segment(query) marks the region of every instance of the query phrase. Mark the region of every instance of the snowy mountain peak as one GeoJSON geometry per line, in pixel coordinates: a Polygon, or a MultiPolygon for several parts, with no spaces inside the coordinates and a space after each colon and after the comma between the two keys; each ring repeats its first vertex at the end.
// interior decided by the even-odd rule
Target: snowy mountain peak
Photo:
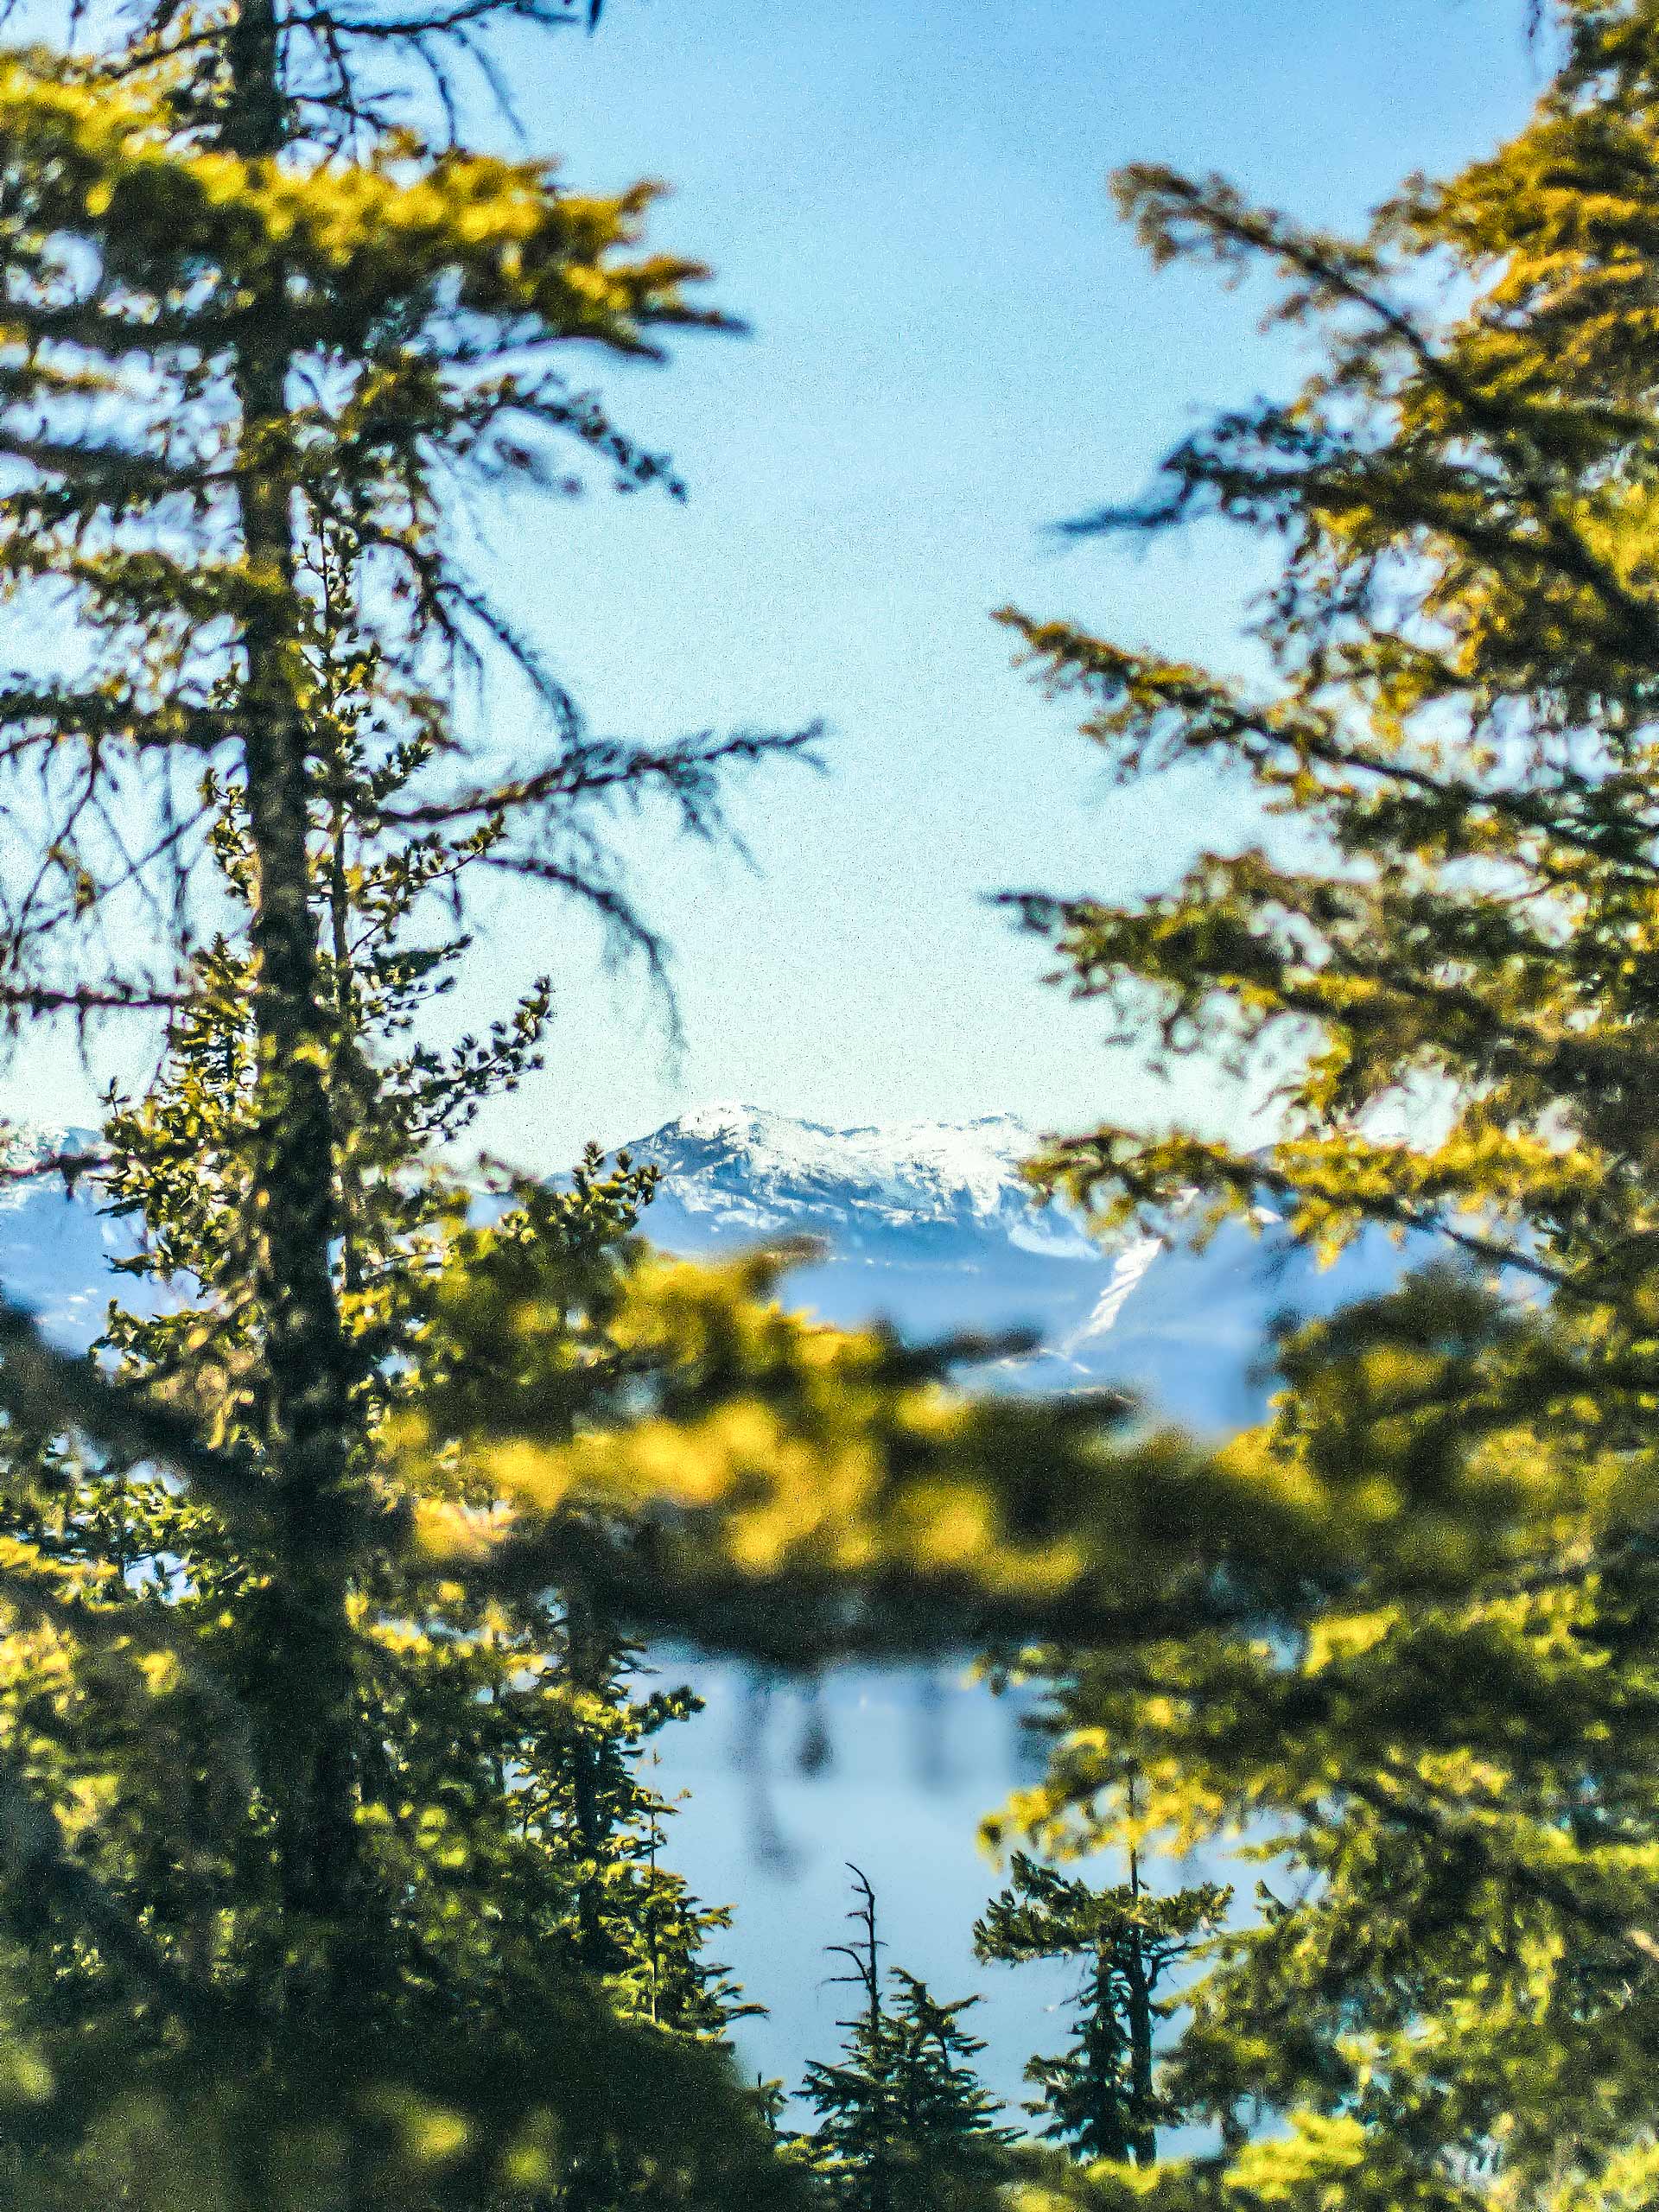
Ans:
{"type": "Polygon", "coordinates": [[[1122,1386],[1202,1429],[1222,1434],[1262,1415],[1270,1385],[1260,1367],[1274,1314],[1313,1315],[1394,1283],[1406,1258],[1381,1231],[1368,1232],[1328,1271],[1268,1208],[1225,1226],[1201,1247],[1187,1234],[1178,1206],[1161,1236],[1129,1227],[1093,1241],[1064,1205],[1039,1206],[1020,1169],[1039,1142],[1029,1126],[1009,1114],[839,1129],[743,1103],[720,1102],[683,1115],[628,1147],[664,1171],[644,1228],[665,1249],[709,1255],[802,1231],[821,1240],[825,1256],[795,1271],[784,1294],[833,1321],[858,1322],[882,1311],[912,1335],[1030,1326],[1042,1348],[991,1370],[997,1387],[1041,1390],[1122,1386]]]}
{"type": "Polygon", "coordinates": [[[1034,1238],[1045,1253],[1095,1254],[1065,1217],[1040,1210],[1020,1169],[1039,1141],[1031,1128],[1012,1115],[991,1115],[961,1122],[925,1121],[840,1128],[741,1103],[723,1102],[694,1109],[629,1146],[630,1152],[663,1166],[667,1191],[683,1211],[734,1230],[761,1235],[790,1228],[878,1232],[993,1224],[1021,1244],[1034,1238]]]}
{"type": "Polygon", "coordinates": [[[70,1124],[0,1123],[0,1211],[14,1211],[32,1203],[42,1193],[62,1199],[62,1184],[54,1176],[35,1177],[30,1172],[43,1165],[95,1151],[99,1142],[98,1132],[70,1124]]]}
{"type": "Polygon", "coordinates": [[[717,1102],[693,1109],[658,1129],[647,1142],[679,1141],[728,1147],[742,1154],[753,1169],[792,1173],[832,1173],[839,1179],[893,1176],[906,1179],[925,1161],[968,1183],[997,1184],[1035,1147],[1038,1139],[1025,1123],[1013,1115],[992,1115],[962,1122],[925,1121],[840,1128],[738,1102],[717,1102]]]}

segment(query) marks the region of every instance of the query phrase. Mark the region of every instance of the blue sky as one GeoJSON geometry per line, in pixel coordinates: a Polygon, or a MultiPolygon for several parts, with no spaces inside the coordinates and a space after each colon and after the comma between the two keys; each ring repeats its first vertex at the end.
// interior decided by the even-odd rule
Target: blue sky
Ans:
{"type": "MultiPolygon", "coordinates": [[[[569,975],[548,1074],[491,1126],[513,1152],[647,1129],[681,1104],[734,1095],[832,1122],[1012,1110],[1048,1125],[1150,1103],[1134,1067],[1100,1051],[1101,1019],[1035,987],[1043,958],[982,903],[1003,884],[1134,889],[1228,824],[1237,798],[1192,785],[1135,795],[1108,790],[1067,718],[1015,675],[988,610],[1003,601],[1074,615],[1122,636],[1233,661],[1240,599],[1264,571],[1247,544],[1221,532],[1157,551],[1057,547],[1042,526],[1140,486],[1163,449],[1205,410],[1292,377],[1289,346],[1256,334],[1257,300],[1225,293],[1202,270],[1154,276],[1105,201],[1105,173],[1131,157],[1217,169],[1319,221],[1353,222],[1409,168],[1453,164],[1516,126],[1538,82],[1517,0],[1126,3],[1122,0],[863,0],[787,8],[756,0],[612,0],[599,35],[525,49],[519,92],[531,142],[565,150],[572,179],[610,185],[642,173],[673,181],[660,233],[717,266],[716,298],[753,321],[751,339],[688,342],[670,370],[607,379],[628,422],[674,451],[692,487],[688,506],[608,499],[516,514],[495,571],[497,587],[550,648],[598,727],[657,735],[712,724],[829,721],[828,776],[762,776],[738,810],[760,872],[640,841],[640,892],[675,943],[689,1047],[678,1068],[666,1063],[636,986],[607,992],[568,915],[531,922],[516,902],[503,951],[569,975]]],[[[1213,1111],[1214,1089],[1200,1078],[1177,1103],[1213,1111]]]]}
{"type": "MultiPolygon", "coordinates": [[[[1353,221],[1408,168],[1455,163],[1518,123],[1538,79],[1516,0],[610,0],[599,35],[519,40],[507,55],[529,144],[564,155],[573,183],[610,187],[647,174],[673,184],[657,236],[715,264],[715,299],[753,323],[747,340],[690,340],[666,369],[593,368],[630,429],[675,454],[692,497],[520,501],[491,524],[490,583],[551,657],[598,728],[650,737],[712,727],[828,722],[827,774],[763,773],[736,805],[757,868],[629,827],[641,903],[673,942],[687,1045],[676,1060],[638,974],[605,975],[591,926],[537,895],[500,893],[454,1014],[475,1023],[543,967],[559,979],[559,1017],[543,1075],[490,1114],[484,1140],[530,1167],[561,1166],[585,1137],[641,1134],[685,1104],[732,1096],[834,1122],[1014,1110],[1046,1127],[1159,1108],[1130,1059],[1100,1050],[1101,1019],[1037,988],[1043,958],[982,903],[1001,885],[1134,890],[1236,817],[1237,797],[1194,783],[1141,794],[1107,791],[1066,718],[1017,677],[988,610],[1003,600],[1084,620],[1121,637],[1233,661],[1240,598],[1264,570],[1248,545],[1215,532],[1153,552],[1055,546],[1042,526],[1141,485],[1162,449],[1208,407],[1289,379],[1289,347],[1255,333],[1255,303],[1192,271],[1154,277],[1106,205],[1105,173],[1134,156],[1220,170],[1318,220],[1353,221]]],[[[0,1107],[28,1116],[92,1118],[92,1088],[68,1051],[33,1043],[0,1088],[0,1107]]],[[[1198,1075],[1170,1103],[1205,1117],[1236,1110],[1198,1075]]],[[[508,736],[520,705],[504,691],[497,712],[508,736]]]]}

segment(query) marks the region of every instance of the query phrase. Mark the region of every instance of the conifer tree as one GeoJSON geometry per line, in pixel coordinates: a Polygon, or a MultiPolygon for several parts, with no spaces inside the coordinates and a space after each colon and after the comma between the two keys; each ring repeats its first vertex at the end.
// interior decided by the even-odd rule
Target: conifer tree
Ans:
{"type": "Polygon", "coordinates": [[[1411,181],[1356,239],[1312,230],[1217,181],[1136,168],[1117,189],[1151,253],[1268,276],[1319,363],[1299,394],[1235,408],[1181,441],[1147,498],[1080,524],[1138,534],[1217,516],[1278,542],[1282,563],[1254,625],[1261,673],[1248,682],[1067,625],[1008,615],[1043,681],[1086,703],[1086,731],[1125,779],[1200,761],[1242,777],[1268,815],[1141,899],[1031,893],[1017,901],[1083,999],[1107,1003],[1155,1047],[1273,1071],[1287,1119],[1259,1150],[1191,1129],[1104,1126],[1051,1147],[1040,1172],[1084,1204],[1155,1227],[1270,1209],[1307,1245],[1334,1255],[1366,1224],[1438,1239],[1442,1263],[1277,1345],[1284,1389],[1270,1421],[1217,1456],[1205,1498],[1137,1484],[1124,1520],[1147,1548],[1146,1635],[1054,1663],[1065,1741],[1021,1816],[1050,1838],[1255,1835],[1268,1866],[1256,1907],[1198,1986],[1170,2089],[1218,2126],[1216,2156],[1158,2180],[1171,2205],[1204,2194],[1294,2205],[1613,2207],[1643,2200],[1655,2175],[1649,2056],[1659,2018],[1655,1717],[1655,935],[1658,919],[1654,306],[1659,276],[1659,13],[1645,0],[1565,0],[1560,70],[1516,138],[1444,182],[1411,181]]]}
{"type": "MultiPolygon", "coordinates": [[[[509,1611],[455,1593],[442,1605],[406,1592],[374,1686],[380,1790],[359,1793],[391,1822],[390,1785],[395,1774],[404,1827],[460,1801],[470,1822],[469,1851],[491,1803],[543,1856],[541,1882],[527,1891],[522,1867],[492,1904],[550,1960],[575,1965],[610,1988],[622,2013],[719,2039],[736,2005],[699,1945],[728,1916],[698,1905],[658,1861],[671,1804],[643,1783],[639,1765],[657,1732],[700,1709],[687,1688],[633,1694],[644,1653],[575,1596],[529,1595],[509,1611]]],[[[338,1020],[328,1083],[336,1128],[342,1132],[340,1281],[345,1325],[373,1345],[364,1387],[390,1403],[419,1371],[420,1279],[468,1208],[467,1194],[425,1156],[432,1142],[460,1135],[482,1101],[536,1068],[550,995],[543,982],[490,1032],[442,1054],[410,1033],[422,1004],[444,990],[466,939],[410,943],[410,923],[493,839],[432,832],[385,855],[365,855],[336,800],[319,876],[329,950],[323,973],[338,1020]]],[[[111,1116],[99,1179],[116,1213],[135,1216],[143,1233],[137,1255],[116,1266],[186,1300],[142,1317],[112,1306],[105,1339],[134,1381],[232,1419],[237,1369],[245,1366],[246,1094],[252,1058],[245,966],[222,936],[206,951],[170,1062],[143,1103],[111,1116]]],[[[524,1188],[493,1230],[495,1241],[552,1243],[601,1255],[632,1231],[655,1179],[624,1158],[608,1176],[591,1149],[564,1192],[524,1188]]],[[[421,747],[372,766],[350,727],[340,639],[316,668],[317,696],[334,701],[342,732],[336,767],[394,795],[423,763],[421,747]]],[[[143,1555],[167,1555],[192,1589],[223,1566],[202,1558],[200,1516],[181,1516],[178,1528],[149,1527],[143,1555]]],[[[213,836],[229,898],[246,893],[246,849],[237,806],[226,798],[213,836]]]]}
{"type": "Polygon", "coordinates": [[[1073,2002],[1076,2030],[1066,2050],[1054,2057],[1033,2057],[1025,2071],[1040,2095],[1027,2110],[1047,2121],[1043,2133],[1087,2162],[1130,2159],[1143,2168],[1155,2163],[1158,2127],[1180,2124],[1182,2108],[1156,2085],[1154,2036],[1162,1982],[1224,1912],[1229,1892],[1211,1884],[1160,1895],[1142,1886],[1138,1853],[1131,1848],[1128,1882],[1096,1891],[1017,1851],[1011,1859],[1011,1883],[995,1897],[974,1930],[976,1955],[985,1961],[1016,1964],[1053,1958],[1084,1962],[1084,1981],[1073,2002]]]}
{"type": "MultiPolygon", "coordinates": [[[[575,1597],[527,1592],[511,1604],[410,1587],[384,1558],[358,1577],[370,1624],[358,1640],[353,1741],[362,1906],[331,1930],[360,1986],[343,2009],[376,2039],[447,2020],[454,2033],[500,2033],[506,2022],[580,1986],[601,1996],[616,2020],[720,2050],[741,2004],[702,1946],[728,1915],[700,1905],[661,1862],[667,1802],[644,1783],[639,1764],[652,1737],[697,1709],[688,1690],[633,1694],[640,1654],[575,1597]]],[[[167,1590],[169,1639],[217,1693],[147,1748],[187,1767],[187,1788],[124,1758],[117,1821],[89,1823],[79,1844],[172,1939],[197,1986],[265,1986],[291,2004],[296,1981],[291,1916],[283,1913],[264,1777],[283,1747],[257,1733],[266,1680],[264,1589],[276,1563],[241,1532],[168,1485],[64,1468],[48,1523],[21,1523],[16,1540],[99,1588],[112,1613],[167,1590]],[[228,1763],[220,1741],[227,1706],[248,1739],[228,1763]]],[[[441,1055],[408,1034],[419,1003],[442,986],[461,944],[409,942],[432,890],[470,855],[439,833],[379,862],[338,822],[317,874],[334,952],[327,980],[338,1016],[327,1083],[342,1147],[341,1316],[348,1335],[373,1347],[359,1389],[380,1419],[420,1371],[421,1281],[467,1218],[469,1195],[423,1157],[431,1137],[461,1127],[480,1099],[532,1066],[547,1001],[539,985],[491,1035],[441,1055]]],[[[112,1307],[105,1342],[132,1388],[212,1414],[220,1445],[241,1439],[258,1378],[245,1219],[253,1046],[245,963],[232,931],[206,948],[168,1064],[149,1096],[111,1115],[98,1175],[116,1211],[135,1217],[144,1235],[125,1272],[155,1286],[146,1315],[112,1307]]],[[[591,1153],[567,1192],[529,1186],[480,1236],[493,1247],[555,1244],[600,1264],[630,1231],[653,1179],[625,1160],[608,1176],[591,1153]]],[[[556,2200],[589,2211],[671,2202],[614,2116],[569,2164],[556,2200]]],[[[73,1946],[48,1952],[50,2005],[81,2032],[110,2005],[99,1974],[73,1946]]],[[[249,889],[244,815],[233,791],[218,791],[213,846],[232,905],[249,889]]],[[[102,1686],[87,1681],[61,1730],[35,1724],[36,1746],[73,1755],[102,1686]]],[[[420,759],[406,747],[379,777],[394,791],[420,759]]],[[[18,2024],[39,2026],[44,1992],[18,2024]]]]}
{"type": "Polygon", "coordinates": [[[956,2202],[978,2202],[1001,2170],[1001,2154],[1014,2139],[1014,2132],[996,2124],[997,2102],[979,2084],[972,2063],[985,2045],[959,2024],[976,1997],[941,2004],[919,1979],[901,1968],[890,1968],[884,1985],[875,1893],[862,1872],[853,1868],[858,1900],[849,1915],[859,1929],[853,1942],[832,1947],[853,1968],[848,1977],[863,2000],[852,2019],[841,2023],[848,2037],[839,2063],[810,2063],[802,2094],[820,2116],[810,2144],[814,2164],[836,2202],[859,2212],[925,2212],[956,2202]]]}
{"type": "MultiPolygon", "coordinates": [[[[633,250],[647,194],[582,200],[538,163],[489,161],[393,124],[397,55],[447,74],[492,10],[277,12],[253,1],[184,18],[164,10],[86,61],[31,48],[0,55],[0,225],[7,259],[0,569],[26,615],[60,601],[74,643],[54,658],[41,623],[0,697],[9,817],[37,839],[41,866],[3,889],[9,1014],[166,1007],[172,1049],[156,1091],[115,1110],[102,1170],[115,1205],[143,1224],[149,1310],[112,1317],[102,1374],[54,1357],[16,1316],[7,1344],[5,1714],[0,1731],[12,2198],[219,2207],[543,2201],[598,2158],[666,2204],[724,2169],[768,2191],[760,2138],[718,2075],[676,2055],[721,2039],[734,2000],[701,1953],[710,1916],[658,1863],[664,1804],[637,1781],[639,1744],[689,1701],[630,1698],[624,1643],[543,1589],[480,1598],[414,1573],[408,1497],[391,1492],[375,1443],[419,1376],[432,1278],[462,1244],[505,1277],[531,1247],[594,1288],[616,1269],[650,1176],[589,1160],[568,1194],[530,1189],[486,1226],[429,1158],[489,1092],[533,1067],[549,992],[540,984],[488,1033],[440,1052],[418,1026],[466,943],[442,918],[469,868],[506,868],[588,899],[618,934],[657,954],[605,860],[596,810],[658,790],[694,828],[713,827],[717,770],[769,749],[762,737],[641,753],[589,740],[558,687],[457,565],[445,499],[467,478],[542,480],[562,439],[635,484],[662,476],[557,370],[561,346],[649,352],[652,326],[711,320],[685,302],[695,268],[633,250]],[[524,760],[467,753],[456,724],[459,677],[491,644],[518,662],[545,725],[524,760]]],[[[455,1510],[488,1515],[490,1496],[454,1462],[441,1484],[455,1510]]]]}

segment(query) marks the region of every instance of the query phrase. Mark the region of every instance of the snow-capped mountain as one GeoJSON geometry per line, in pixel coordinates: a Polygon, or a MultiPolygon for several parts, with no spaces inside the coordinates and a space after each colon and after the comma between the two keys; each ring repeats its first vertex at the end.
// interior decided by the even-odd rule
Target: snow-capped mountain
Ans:
{"type": "MultiPolygon", "coordinates": [[[[643,1224],[652,1240],[671,1251],[713,1254],[796,1235],[814,1238],[824,1254],[793,1273],[785,1294],[831,1320],[852,1324],[883,1313],[910,1335],[1030,1329],[1039,1349],[996,1362],[983,1376],[997,1387],[1038,1390],[1111,1386],[1132,1390],[1156,1409],[1210,1431],[1225,1431],[1258,1416],[1271,1386],[1257,1370],[1275,1313],[1313,1314],[1394,1281],[1403,1256],[1380,1235],[1360,1241],[1333,1270],[1321,1271],[1271,1214],[1224,1229],[1201,1251],[1176,1224],[1166,1238],[1127,1232],[1097,1243],[1062,1206],[1041,1206],[1020,1170],[1038,1143],[1036,1133],[1010,1116],[839,1129],[745,1105],[713,1105],[687,1113],[625,1147],[662,1167],[664,1181],[643,1224]]],[[[67,1195],[58,1178],[4,1181],[4,1170],[86,1146],[86,1133],[59,1129],[16,1133],[0,1148],[0,1282],[65,1343],[86,1344],[97,1332],[109,1296],[124,1287],[109,1263],[131,1248],[131,1228],[99,1214],[95,1188],[83,1180],[67,1195]]]]}
{"type": "Polygon", "coordinates": [[[1271,1384],[1257,1370],[1276,1313],[1313,1315],[1393,1282],[1408,1256],[1381,1234],[1363,1238],[1334,1268],[1323,1271],[1270,1211],[1223,1229],[1202,1251],[1177,1223],[1160,1238],[1127,1230],[1097,1243],[1060,1205],[1041,1206],[1020,1168],[1038,1146],[1038,1134],[1011,1116],[838,1130],[745,1105],[722,1103],[682,1116],[626,1148],[661,1166],[664,1180],[644,1225],[668,1249],[710,1253],[794,1234],[817,1238],[828,1256],[796,1272],[787,1294],[838,1323],[885,1313],[909,1333],[1031,1328],[1040,1349],[988,1370],[999,1386],[1033,1389],[1122,1386],[1154,1408],[1209,1430],[1228,1430],[1260,1415],[1271,1384]]]}
{"type": "Polygon", "coordinates": [[[1093,1249],[1058,1212],[1038,1213],[1018,1171],[1037,1141],[1029,1128],[1012,1115],[988,1116],[962,1123],[925,1122],[838,1129],[742,1104],[715,1104],[695,1109],[638,1141],[632,1149],[663,1164],[668,1204],[713,1238],[791,1232],[817,1223],[850,1251],[889,1248],[896,1236],[914,1251],[931,1247],[966,1227],[995,1231],[1016,1248],[1050,1255],[1090,1258],[1093,1249]]]}

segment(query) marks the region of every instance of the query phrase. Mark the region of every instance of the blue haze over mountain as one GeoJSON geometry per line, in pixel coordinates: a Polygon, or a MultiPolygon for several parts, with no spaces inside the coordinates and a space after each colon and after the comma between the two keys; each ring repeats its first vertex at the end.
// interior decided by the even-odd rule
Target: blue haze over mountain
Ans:
{"type": "Polygon", "coordinates": [[[663,1167],[664,1183],[644,1222],[652,1240],[672,1250],[715,1254],[790,1235],[820,1240],[827,1255],[790,1277],[787,1297],[840,1324],[885,1314],[909,1335],[1031,1328],[1042,1340],[1036,1352],[999,1361],[985,1376],[997,1386],[1032,1391],[1120,1386],[1160,1413],[1205,1431],[1225,1433],[1261,1417],[1273,1386],[1260,1367],[1275,1316],[1312,1317],[1392,1284],[1411,1256],[1379,1231],[1370,1233],[1325,1270],[1268,1209],[1223,1228],[1201,1251],[1174,1217],[1162,1239],[1127,1230],[1095,1242],[1061,1205],[1040,1206],[1020,1166],[1037,1148],[1038,1135],[1013,1116],[838,1130],[744,1105],[712,1105],[680,1116],[630,1148],[663,1167]]]}
{"type": "MultiPolygon", "coordinates": [[[[1033,1329],[1040,1346],[977,1370],[990,1386],[1026,1390],[1117,1388],[1197,1429],[1222,1433],[1260,1415],[1272,1385],[1260,1366],[1275,1313],[1312,1315],[1391,1283],[1409,1257],[1381,1236],[1365,1238],[1324,1271],[1269,1212],[1223,1230],[1199,1252],[1175,1221],[1162,1240],[1126,1231],[1096,1244],[1061,1207],[1039,1207],[1019,1171],[1037,1135],[1011,1116],[840,1130],[746,1106],[720,1104],[686,1113],[626,1147],[664,1170],[644,1227],[669,1250],[715,1255],[789,1236],[817,1239],[823,1254],[790,1276],[787,1298],[841,1324],[886,1314],[908,1336],[1033,1329]]],[[[833,2052],[845,1993],[827,1983],[823,1946],[841,1937],[848,1859],[867,1868],[879,1890],[890,1958],[923,1974],[945,1997],[981,1987],[988,2000],[973,2018],[990,2044],[984,2071],[996,2091],[1017,2103],[1024,2057],[1060,2045],[1065,1969],[982,1970],[971,1961],[969,1930],[996,1878],[975,1844],[976,1824],[1018,1778],[1022,1754],[1018,1711],[944,1671],[848,1670],[821,1689],[755,1682],[738,1669],[662,1656],[661,1670],[696,1681],[708,1709],[691,1726],[671,1732],[658,1785],[689,1791],[671,1854],[702,1896],[738,1908],[722,1953],[771,2017],[741,2024],[744,2061],[794,2086],[805,2057],[833,2052]]],[[[0,1283],[65,1344],[85,1345],[97,1334],[110,1296],[145,1288],[111,1273],[111,1262],[132,1248],[132,1225],[101,1216],[89,1183],[67,1196],[55,1179],[0,1187],[0,1283]]],[[[19,1134],[9,1164],[86,1144],[82,1132],[19,1134]]]]}

